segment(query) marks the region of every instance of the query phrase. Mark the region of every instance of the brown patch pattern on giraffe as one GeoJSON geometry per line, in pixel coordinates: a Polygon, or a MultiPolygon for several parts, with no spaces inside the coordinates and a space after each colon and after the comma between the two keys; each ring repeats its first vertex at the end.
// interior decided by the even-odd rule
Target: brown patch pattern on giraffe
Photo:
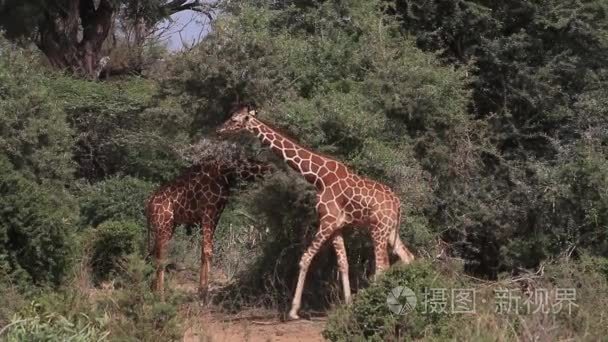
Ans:
{"type": "Polygon", "coordinates": [[[272,167],[268,164],[251,160],[231,162],[224,162],[212,160],[207,160],[189,168],[175,179],[156,190],[148,199],[146,209],[149,233],[153,234],[153,244],[151,252],[156,261],[156,277],[152,288],[163,296],[164,291],[164,273],[167,245],[172,236],[176,226],[182,224],[188,225],[199,224],[202,230],[201,253],[201,263],[199,283],[199,290],[202,295],[206,295],[213,251],[213,236],[217,223],[228,200],[231,188],[239,179],[251,181],[265,174],[272,172],[272,167]]]}
{"type": "Polygon", "coordinates": [[[348,274],[348,263],[341,231],[346,224],[369,227],[373,241],[377,275],[389,267],[388,249],[389,245],[404,263],[410,263],[415,257],[405,246],[399,236],[400,200],[389,187],[356,174],[350,170],[344,164],[329,157],[321,155],[301,146],[292,139],[282,134],[257,118],[255,110],[247,107],[242,107],[233,112],[230,119],[217,131],[221,134],[234,133],[245,130],[254,134],[265,145],[285,160],[289,166],[303,175],[305,179],[317,188],[317,210],[320,222],[319,229],[310,245],[300,259],[300,273],[289,316],[297,320],[304,283],[309,265],[323,244],[330,239],[335,250],[341,275],[345,301],[350,302],[350,288],[348,274]]]}

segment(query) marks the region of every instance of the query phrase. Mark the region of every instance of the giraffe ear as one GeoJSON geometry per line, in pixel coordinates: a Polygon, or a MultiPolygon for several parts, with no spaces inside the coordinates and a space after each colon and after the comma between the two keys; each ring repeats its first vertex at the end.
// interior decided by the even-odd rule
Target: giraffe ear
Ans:
{"type": "Polygon", "coordinates": [[[254,117],[257,116],[257,111],[254,109],[250,109],[248,113],[249,115],[254,117]]]}

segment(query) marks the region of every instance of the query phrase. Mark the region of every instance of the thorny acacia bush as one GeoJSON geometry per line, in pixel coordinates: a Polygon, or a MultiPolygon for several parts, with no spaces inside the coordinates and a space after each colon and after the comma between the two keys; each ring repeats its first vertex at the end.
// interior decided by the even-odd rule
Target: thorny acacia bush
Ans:
{"type": "Polygon", "coordinates": [[[440,312],[425,312],[423,302],[425,293],[432,288],[445,288],[454,287],[450,280],[436,270],[437,266],[427,262],[416,262],[406,267],[402,265],[393,267],[369,287],[359,292],[351,305],[339,308],[333,312],[323,336],[333,341],[349,341],[363,337],[367,340],[372,341],[401,340],[405,338],[420,338],[443,329],[449,319],[449,314],[440,312]],[[418,301],[413,311],[408,311],[402,315],[392,312],[387,304],[387,298],[392,291],[400,286],[407,287],[413,291],[418,301]]]}
{"type": "Polygon", "coordinates": [[[104,340],[115,341],[175,341],[181,339],[183,330],[176,306],[183,301],[169,289],[166,301],[162,302],[150,291],[149,284],[153,268],[146,264],[139,255],[131,254],[124,257],[117,265],[123,269],[113,278],[119,286],[102,290],[93,290],[83,281],[90,277],[86,267],[81,268],[72,283],[54,292],[38,295],[32,305],[21,308],[7,325],[0,338],[12,341],[47,341],[51,340],[98,341],[104,340]]]}
{"type": "MultiPolygon", "coordinates": [[[[434,341],[457,340],[509,341],[514,340],[534,340],[549,341],[575,339],[594,341],[602,339],[607,332],[607,317],[605,311],[596,310],[607,302],[608,284],[608,264],[606,259],[583,255],[578,261],[562,258],[547,264],[538,273],[528,273],[515,277],[509,277],[493,282],[482,281],[463,276],[462,264],[453,261],[445,263],[418,261],[407,267],[394,267],[376,282],[359,292],[352,305],[337,308],[330,316],[323,335],[331,341],[382,341],[423,340],[434,341]],[[414,310],[399,314],[390,311],[386,302],[391,290],[399,286],[407,286],[414,291],[417,301],[414,310]],[[474,291],[474,296],[467,297],[465,309],[474,313],[455,312],[451,305],[459,301],[452,296],[460,290],[474,291]]],[[[398,297],[397,302],[405,303],[404,297],[398,297]]]]}

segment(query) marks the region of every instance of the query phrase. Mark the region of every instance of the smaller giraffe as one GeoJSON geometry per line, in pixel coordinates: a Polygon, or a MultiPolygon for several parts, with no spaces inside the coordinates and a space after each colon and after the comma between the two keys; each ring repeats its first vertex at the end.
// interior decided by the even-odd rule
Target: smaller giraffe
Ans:
{"type": "Polygon", "coordinates": [[[283,158],[290,167],[301,174],[308,182],[314,185],[317,191],[317,203],[316,207],[319,219],[319,228],[312,242],[300,259],[300,271],[289,317],[297,320],[305,279],[311,262],[319,250],[326,242],[331,241],[337,256],[338,265],[341,275],[345,301],[350,302],[350,287],[348,271],[348,262],[342,234],[343,228],[348,225],[364,226],[369,229],[374,245],[376,274],[380,274],[389,267],[388,246],[406,264],[414,261],[414,256],[406,247],[399,237],[401,203],[399,198],[388,186],[356,174],[344,164],[330,157],[321,155],[301,145],[295,140],[286,136],[257,117],[257,112],[249,106],[241,106],[232,112],[230,118],[216,131],[220,134],[233,134],[245,131],[255,135],[260,141],[277,155],[283,158]]]}
{"type": "Polygon", "coordinates": [[[253,160],[237,160],[233,162],[219,161],[209,158],[189,168],[183,173],[172,181],[160,187],[147,199],[146,214],[148,221],[148,237],[152,233],[154,237],[153,244],[150,249],[156,261],[156,276],[153,288],[163,299],[164,291],[164,274],[167,245],[173,234],[175,227],[180,224],[199,224],[202,231],[200,276],[199,281],[199,292],[202,297],[206,297],[213,249],[213,235],[222,212],[228,200],[231,188],[240,180],[251,181],[270,173],[275,169],[271,165],[253,160]]]}

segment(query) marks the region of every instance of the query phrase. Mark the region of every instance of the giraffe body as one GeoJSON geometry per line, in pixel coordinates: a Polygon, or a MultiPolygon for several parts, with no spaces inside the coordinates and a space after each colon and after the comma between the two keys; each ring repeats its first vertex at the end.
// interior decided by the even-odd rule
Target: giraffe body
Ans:
{"type": "Polygon", "coordinates": [[[311,261],[325,242],[331,241],[335,250],[341,275],[345,301],[350,302],[350,291],[347,256],[341,231],[345,225],[364,226],[369,228],[374,245],[374,251],[377,275],[389,267],[388,246],[392,249],[405,264],[410,262],[415,258],[399,238],[400,200],[389,187],[377,182],[358,175],[342,163],[331,158],[321,155],[301,146],[292,139],[285,136],[256,117],[256,111],[244,106],[235,111],[227,122],[219,129],[217,133],[233,133],[245,130],[257,136],[261,142],[286,161],[290,167],[302,174],[308,182],[314,185],[317,191],[317,202],[316,207],[319,218],[319,229],[315,235],[312,242],[300,259],[300,273],[289,316],[297,320],[306,275],[311,261]]]}
{"type": "Polygon", "coordinates": [[[189,168],[183,173],[172,181],[156,190],[148,199],[146,209],[149,233],[153,233],[153,245],[151,249],[156,262],[156,276],[153,287],[162,297],[164,292],[164,275],[167,247],[176,226],[182,224],[188,225],[199,224],[202,232],[201,251],[201,262],[199,284],[200,295],[206,295],[213,251],[213,236],[216,226],[228,200],[231,189],[238,179],[250,181],[264,174],[271,172],[271,167],[266,164],[250,160],[233,163],[206,160],[189,168]]]}

